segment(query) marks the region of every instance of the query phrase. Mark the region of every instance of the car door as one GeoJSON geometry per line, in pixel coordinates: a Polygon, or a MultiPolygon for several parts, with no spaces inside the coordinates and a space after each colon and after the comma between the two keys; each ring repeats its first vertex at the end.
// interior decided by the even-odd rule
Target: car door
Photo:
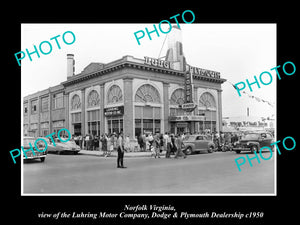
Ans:
{"type": "Polygon", "coordinates": [[[206,149],[205,150],[207,149],[206,142],[203,137],[204,136],[197,136],[195,142],[195,146],[197,150],[202,150],[206,149]]]}
{"type": "Polygon", "coordinates": [[[261,133],[260,136],[259,140],[260,146],[260,147],[269,146],[270,146],[270,144],[272,140],[271,136],[269,134],[265,133],[261,133]]]}

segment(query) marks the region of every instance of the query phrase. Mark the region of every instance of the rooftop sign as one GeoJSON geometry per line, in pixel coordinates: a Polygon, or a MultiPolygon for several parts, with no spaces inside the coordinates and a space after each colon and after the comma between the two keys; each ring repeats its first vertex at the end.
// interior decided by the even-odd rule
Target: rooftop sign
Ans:
{"type": "MultiPolygon", "coordinates": [[[[216,78],[220,78],[220,72],[213,71],[200,68],[196,67],[193,67],[189,65],[187,65],[186,68],[186,70],[190,72],[193,76],[197,76],[197,75],[209,77],[216,78]]],[[[144,64],[151,65],[157,67],[159,67],[169,69],[173,69],[170,61],[161,60],[145,56],[144,64]]]]}

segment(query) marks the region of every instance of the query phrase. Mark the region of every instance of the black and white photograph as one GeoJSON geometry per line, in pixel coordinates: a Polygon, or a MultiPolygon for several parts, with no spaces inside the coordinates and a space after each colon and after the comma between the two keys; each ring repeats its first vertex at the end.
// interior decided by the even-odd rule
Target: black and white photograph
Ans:
{"type": "MultiPolygon", "coordinates": [[[[116,194],[203,195],[276,195],[276,151],[272,148],[266,148],[259,152],[260,148],[271,145],[276,139],[276,81],[267,75],[276,73],[270,69],[276,66],[276,24],[178,24],[166,23],[158,27],[152,24],[22,24],[22,48],[29,52],[22,60],[23,132],[23,144],[44,137],[48,149],[41,153],[42,161],[25,159],[22,163],[23,178],[22,189],[24,195],[37,194],[81,194],[112,195],[116,194]],[[145,27],[154,31],[142,38],[135,38],[135,31],[145,32],[145,27]],[[66,143],[56,137],[62,128],[69,129],[59,133],[63,137],[71,136],[66,143]],[[32,43],[38,48],[37,52],[33,52],[32,43]],[[267,70],[269,74],[258,75],[267,70]],[[39,51],[50,53],[44,56],[39,51]]],[[[294,68],[289,65],[286,70],[294,68]]]]}
{"type": "Polygon", "coordinates": [[[38,6],[36,11],[21,7],[12,7],[6,20],[11,26],[9,31],[4,29],[4,65],[3,86],[10,88],[3,91],[3,131],[5,159],[3,171],[6,177],[3,183],[8,197],[4,202],[5,208],[2,219],[6,221],[33,224],[259,224],[271,224],[278,220],[291,221],[296,217],[296,208],[291,204],[296,197],[297,134],[297,65],[295,40],[296,28],[294,6],[288,3],[277,5],[276,10],[252,3],[238,6],[227,3],[225,7],[215,2],[209,7],[199,3],[199,7],[191,7],[183,3],[174,3],[163,6],[161,2],[126,3],[126,8],[116,2],[114,8],[102,3],[68,2],[68,7],[53,4],[56,8],[38,6]]]}

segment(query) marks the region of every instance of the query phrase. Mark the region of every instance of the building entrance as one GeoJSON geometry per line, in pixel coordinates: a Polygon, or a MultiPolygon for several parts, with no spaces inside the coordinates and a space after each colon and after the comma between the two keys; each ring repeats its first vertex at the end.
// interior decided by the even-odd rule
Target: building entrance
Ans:
{"type": "Polygon", "coordinates": [[[73,123],[74,129],[74,134],[77,135],[83,135],[85,134],[81,134],[81,123],[75,123],[74,125],[73,123]]]}

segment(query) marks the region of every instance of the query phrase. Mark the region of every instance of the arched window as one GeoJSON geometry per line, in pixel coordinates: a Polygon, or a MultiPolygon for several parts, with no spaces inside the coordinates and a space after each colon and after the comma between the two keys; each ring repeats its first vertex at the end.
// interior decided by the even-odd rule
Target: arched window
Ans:
{"type": "Polygon", "coordinates": [[[199,106],[202,107],[207,108],[216,109],[216,103],[214,98],[213,95],[208,92],[203,93],[200,97],[199,102],[199,106]]]}
{"type": "Polygon", "coordinates": [[[173,105],[180,105],[184,104],[185,100],[185,94],[183,89],[181,88],[179,88],[175,90],[172,94],[170,100],[170,104],[173,105]]]}
{"type": "Polygon", "coordinates": [[[151,85],[149,84],[144,84],[136,91],[135,98],[135,102],[150,103],[161,103],[160,99],[160,95],[157,89],[151,85]]]}
{"type": "Polygon", "coordinates": [[[81,109],[79,108],[81,108],[81,104],[80,97],[76,94],[72,97],[71,102],[71,110],[81,109]]]}
{"type": "Polygon", "coordinates": [[[116,85],[112,85],[109,89],[108,91],[107,98],[107,103],[110,104],[116,103],[122,101],[123,101],[122,92],[121,88],[120,87],[116,85]]]}
{"type": "Polygon", "coordinates": [[[98,92],[94,90],[93,90],[89,93],[87,101],[87,107],[92,107],[99,106],[100,102],[100,100],[98,92]]]}

